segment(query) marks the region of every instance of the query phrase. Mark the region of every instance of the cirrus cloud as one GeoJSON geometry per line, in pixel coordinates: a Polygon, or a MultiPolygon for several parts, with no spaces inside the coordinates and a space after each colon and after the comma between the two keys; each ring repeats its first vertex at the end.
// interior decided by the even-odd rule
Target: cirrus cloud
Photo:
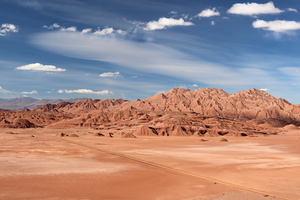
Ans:
{"type": "Polygon", "coordinates": [[[72,90],[68,90],[64,89],[66,90],[59,90],[56,92],[61,93],[69,93],[67,94],[73,93],[88,94],[98,94],[102,95],[107,94],[113,94],[113,92],[111,91],[106,90],[100,91],[95,91],[88,89],[82,89],[72,90]]]}
{"type": "Polygon", "coordinates": [[[66,71],[66,69],[58,68],[55,67],[57,66],[49,65],[45,65],[38,63],[33,63],[35,64],[30,64],[22,66],[16,68],[17,70],[21,70],[38,71],[66,71]]]}
{"type": "Polygon", "coordinates": [[[200,18],[203,17],[221,16],[220,15],[220,14],[218,11],[214,11],[217,9],[215,8],[211,9],[208,9],[204,10],[200,13],[195,16],[200,18]]]}
{"type": "Polygon", "coordinates": [[[275,7],[273,2],[271,1],[265,4],[251,3],[237,3],[232,6],[227,12],[232,14],[247,15],[251,16],[255,15],[266,14],[278,14],[283,12],[285,11],[281,10],[280,9],[275,7]]]}
{"type": "Polygon", "coordinates": [[[179,26],[188,26],[195,25],[191,22],[187,22],[183,20],[185,19],[179,18],[181,19],[167,18],[163,17],[158,20],[159,21],[154,21],[148,22],[144,28],[144,30],[150,30],[165,29],[166,27],[179,26]]]}
{"type": "Polygon", "coordinates": [[[300,22],[292,21],[279,20],[271,21],[268,22],[263,20],[257,20],[252,24],[254,28],[261,28],[265,30],[276,32],[283,32],[296,30],[300,29],[300,22]]]}

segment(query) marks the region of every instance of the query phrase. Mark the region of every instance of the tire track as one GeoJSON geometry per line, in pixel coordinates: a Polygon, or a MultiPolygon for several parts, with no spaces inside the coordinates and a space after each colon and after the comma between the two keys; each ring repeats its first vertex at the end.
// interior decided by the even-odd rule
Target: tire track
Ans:
{"type": "MultiPolygon", "coordinates": [[[[264,191],[251,188],[249,188],[234,184],[222,181],[207,177],[202,176],[192,173],[184,171],[152,162],[144,160],[130,156],[120,153],[107,150],[99,148],[85,144],[73,141],[68,139],[54,137],[57,139],[64,141],[84,147],[98,151],[123,158],[143,164],[157,168],[163,170],[173,173],[203,180],[210,182],[214,184],[219,184],[235,188],[241,190],[249,192],[251,192],[263,195],[267,197],[271,197],[289,200],[298,200],[295,198],[289,197],[281,195],[277,195],[264,191]]],[[[55,137],[54,136],[47,134],[44,135],[55,137]]]]}

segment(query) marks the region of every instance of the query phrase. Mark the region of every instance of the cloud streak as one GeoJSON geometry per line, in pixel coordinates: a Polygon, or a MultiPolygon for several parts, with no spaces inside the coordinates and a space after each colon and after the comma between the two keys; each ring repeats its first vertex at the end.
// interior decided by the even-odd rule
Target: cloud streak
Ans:
{"type": "Polygon", "coordinates": [[[102,95],[109,94],[113,94],[113,92],[107,90],[99,91],[95,91],[88,89],[82,89],[72,90],[68,90],[64,89],[66,90],[59,90],[56,92],[61,93],[66,93],[68,94],[72,93],[87,94],[97,94],[102,95]]]}
{"type": "Polygon", "coordinates": [[[114,72],[105,72],[107,73],[103,73],[98,76],[103,77],[115,77],[120,76],[120,73],[118,72],[112,73],[114,72]]]}
{"type": "Polygon", "coordinates": [[[66,71],[66,69],[58,68],[55,67],[57,66],[49,65],[45,65],[38,63],[33,63],[35,64],[30,64],[22,66],[16,68],[17,70],[21,70],[36,71],[45,71],[50,72],[48,71],[55,72],[66,71]]]}
{"type": "Polygon", "coordinates": [[[0,93],[11,93],[11,92],[4,89],[0,86],[0,93]]]}
{"type": "Polygon", "coordinates": [[[246,85],[257,84],[257,79],[261,80],[265,80],[268,73],[255,74],[256,79],[249,75],[254,71],[250,72],[242,68],[238,70],[219,64],[205,61],[187,54],[181,52],[166,46],[149,42],[136,42],[115,37],[87,35],[80,32],[52,32],[37,35],[33,38],[32,43],[46,50],[55,52],[66,56],[85,59],[102,61],[112,63],[126,68],[149,73],[162,75],[170,77],[175,77],[181,80],[188,80],[197,83],[203,83],[215,86],[219,86],[246,85]]]}

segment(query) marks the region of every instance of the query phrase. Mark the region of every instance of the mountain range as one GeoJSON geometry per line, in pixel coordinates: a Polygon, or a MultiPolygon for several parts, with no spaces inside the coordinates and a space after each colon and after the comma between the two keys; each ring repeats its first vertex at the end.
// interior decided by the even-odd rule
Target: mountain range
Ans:
{"type": "MultiPolygon", "coordinates": [[[[235,94],[229,94],[222,89],[208,88],[201,88],[192,91],[188,89],[178,88],[173,88],[169,92],[155,95],[143,100],[137,99],[133,102],[121,99],[88,99],[78,100],[74,102],[61,101],[58,103],[49,103],[37,108],[18,110],[0,110],[0,128],[29,128],[44,127],[50,129],[75,129],[88,128],[100,132],[90,132],[98,136],[106,135],[113,138],[113,134],[140,136],[206,136],[211,137],[228,135],[233,136],[248,136],[255,137],[259,135],[275,135],[283,133],[285,129],[297,129],[300,124],[300,104],[294,105],[281,98],[276,98],[264,91],[256,89],[252,89],[239,92],[235,94]]],[[[30,102],[32,99],[24,98],[22,99],[17,99],[11,102],[30,102]]]]}
{"type": "Polygon", "coordinates": [[[63,99],[57,99],[53,100],[49,99],[40,99],[42,100],[32,98],[30,97],[22,96],[20,97],[19,97],[7,99],[0,98],[0,109],[8,109],[17,110],[24,109],[29,108],[27,109],[36,108],[42,106],[46,104],[57,104],[60,102],[64,101],[72,103],[77,101],[79,100],[86,99],[84,98],[78,98],[62,100],[63,99]]]}

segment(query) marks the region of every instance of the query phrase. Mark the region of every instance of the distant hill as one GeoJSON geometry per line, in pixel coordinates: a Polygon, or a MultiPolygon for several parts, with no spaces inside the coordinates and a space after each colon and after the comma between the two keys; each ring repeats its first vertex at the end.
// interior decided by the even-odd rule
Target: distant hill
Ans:
{"type": "Polygon", "coordinates": [[[63,99],[57,99],[53,100],[49,99],[41,99],[43,100],[36,99],[29,97],[21,96],[23,97],[19,97],[8,99],[6,99],[0,98],[0,109],[9,109],[18,110],[27,108],[30,109],[39,107],[46,104],[57,104],[63,101],[73,103],[79,100],[85,100],[86,98],[63,99]]]}

